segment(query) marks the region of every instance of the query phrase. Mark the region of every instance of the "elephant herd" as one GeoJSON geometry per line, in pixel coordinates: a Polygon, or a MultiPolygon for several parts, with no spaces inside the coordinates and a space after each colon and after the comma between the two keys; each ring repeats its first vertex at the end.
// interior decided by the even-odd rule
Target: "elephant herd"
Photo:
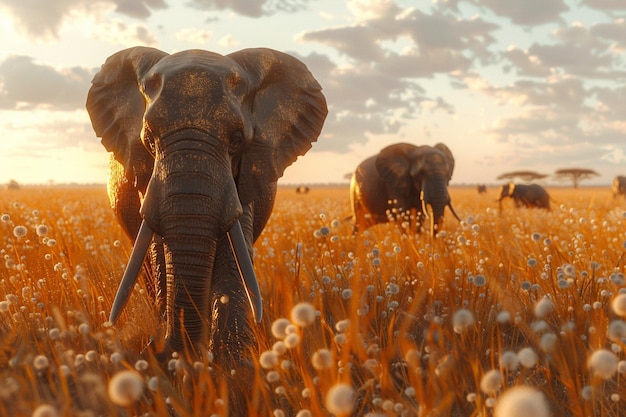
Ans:
{"type": "MultiPolygon", "coordinates": [[[[141,268],[146,264],[148,284],[166,328],[164,348],[149,347],[164,362],[175,352],[185,352],[192,357],[201,358],[204,352],[213,351],[216,364],[224,370],[241,365],[256,342],[251,318],[260,323],[263,304],[251,260],[252,247],[271,215],[278,181],[286,167],[308,151],[321,132],[328,111],[322,88],[302,62],[289,55],[266,48],[247,49],[224,55],[196,49],[169,54],[154,48],[134,47],[110,55],[94,78],[85,103],[94,129],[106,150],[111,152],[108,187],[111,206],[125,232],[136,243],[112,307],[110,321],[115,322],[128,298],[141,268]]],[[[451,150],[441,143],[431,147],[402,143],[389,146],[359,164],[351,180],[350,193],[355,233],[378,223],[400,220],[408,214],[429,227],[432,236],[441,228],[446,206],[457,219],[447,188],[455,167],[451,150]]],[[[519,206],[549,208],[549,197],[541,186],[510,185],[502,188],[499,201],[508,196],[519,206]]],[[[625,194],[626,177],[613,187],[616,194],[625,194]]]]}

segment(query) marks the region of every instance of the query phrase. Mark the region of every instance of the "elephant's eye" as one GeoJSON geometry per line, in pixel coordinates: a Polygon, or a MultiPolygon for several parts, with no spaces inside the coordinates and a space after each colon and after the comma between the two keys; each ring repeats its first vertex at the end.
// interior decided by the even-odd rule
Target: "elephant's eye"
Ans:
{"type": "Polygon", "coordinates": [[[239,153],[244,143],[243,131],[239,130],[235,130],[231,135],[229,145],[229,154],[232,155],[239,153]]]}

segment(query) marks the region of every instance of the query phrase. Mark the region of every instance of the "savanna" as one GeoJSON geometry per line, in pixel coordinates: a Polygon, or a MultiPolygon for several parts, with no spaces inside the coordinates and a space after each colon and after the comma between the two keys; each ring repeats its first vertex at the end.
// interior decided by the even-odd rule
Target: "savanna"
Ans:
{"type": "MultiPolygon", "coordinates": [[[[254,246],[254,262],[263,298],[264,316],[256,328],[259,349],[250,352],[255,377],[235,381],[252,390],[247,410],[254,416],[534,416],[621,416],[626,402],[626,283],[624,272],[626,237],[626,201],[612,197],[609,187],[549,188],[552,210],[516,208],[507,200],[499,212],[495,186],[479,195],[474,187],[453,187],[449,189],[460,223],[448,213],[438,237],[407,232],[408,225],[381,224],[352,236],[348,186],[312,187],[308,194],[298,194],[293,187],[280,187],[269,223],[254,246]]],[[[144,283],[140,281],[115,327],[107,322],[113,298],[132,246],[112,214],[104,188],[51,188],[0,190],[0,416],[227,416],[229,388],[209,361],[189,363],[176,355],[163,367],[144,348],[163,339],[163,329],[144,283]]]]}

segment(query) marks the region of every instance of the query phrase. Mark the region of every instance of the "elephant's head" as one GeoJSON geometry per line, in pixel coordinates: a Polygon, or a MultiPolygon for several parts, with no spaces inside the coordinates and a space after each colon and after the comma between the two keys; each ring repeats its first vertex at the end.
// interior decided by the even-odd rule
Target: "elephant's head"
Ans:
{"type": "Polygon", "coordinates": [[[498,200],[499,204],[500,210],[502,209],[502,200],[507,197],[512,197],[515,189],[515,183],[511,182],[502,186],[501,186],[498,200]]]}
{"type": "MultiPolygon", "coordinates": [[[[121,51],[109,57],[93,80],[86,104],[95,131],[106,148],[124,168],[125,181],[133,185],[141,199],[142,226],[134,250],[137,254],[128,265],[138,270],[154,232],[162,244],[165,263],[160,279],[168,282],[165,300],[167,323],[166,346],[172,350],[181,350],[188,344],[197,344],[207,337],[212,295],[218,286],[234,288],[230,301],[236,309],[242,293],[253,302],[259,320],[260,298],[250,259],[251,245],[260,233],[271,212],[276,184],[284,169],[307,151],[320,133],[327,111],[321,88],[303,63],[288,55],[269,49],[246,49],[225,56],[201,50],[184,51],[170,55],[154,48],[136,47],[121,51]],[[246,272],[253,276],[243,277],[246,285],[222,282],[235,279],[246,272]]],[[[124,304],[123,299],[115,302],[112,320],[124,304]]],[[[131,292],[128,287],[121,287],[118,294],[131,292]]],[[[234,326],[242,318],[233,313],[234,326]]]]}
{"type": "Polygon", "coordinates": [[[413,205],[409,201],[419,196],[422,213],[427,216],[429,206],[433,212],[430,218],[430,231],[433,236],[442,228],[444,210],[447,205],[455,217],[460,221],[459,217],[453,209],[447,187],[454,169],[454,159],[452,153],[446,145],[439,143],[433,147],[427,146],[417,146],[405,143],[399,143],[383,148],[376,159],[376,167],[380,176],[385,182],[390,193],[397,197],[400,205],[406,200],[403,208],[407,209],[413,205]]]}

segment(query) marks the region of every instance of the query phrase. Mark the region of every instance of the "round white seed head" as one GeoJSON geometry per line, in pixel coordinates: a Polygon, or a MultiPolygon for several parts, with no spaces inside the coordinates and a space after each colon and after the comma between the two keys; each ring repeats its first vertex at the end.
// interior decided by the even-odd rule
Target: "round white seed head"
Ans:
{"type": "Polygon", "coordinates": [[[494,417],[550,417],[550,412],[547,402],[543,393],[533,388],[526,386],[516,386],[503,393],[497,401],[494,411],[494,417]]]}
{"type": "Polygon", "coordinates": [[[124,407],[130,406],[131,405],[140,398],[143,392],[143,380],[139,374],[133,371],[127,370],[116,373],[109,382],[108,389],[109,397],[114,404],[124,407]]]}

